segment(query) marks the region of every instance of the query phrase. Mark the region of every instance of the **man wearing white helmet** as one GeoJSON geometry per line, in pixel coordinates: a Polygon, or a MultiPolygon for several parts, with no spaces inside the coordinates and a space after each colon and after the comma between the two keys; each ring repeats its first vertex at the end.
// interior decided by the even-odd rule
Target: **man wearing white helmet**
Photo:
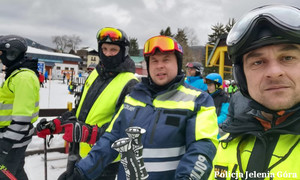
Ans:
{"type": "Polygon", "coordinates": [[[247,14],[234,25],[227,38],[228,53],[234,65],[234,76],[241,93],[249,99],[250,110],[238,110],[239,114],[233,118],[223,126],[223,130],[229,133],[228,137],[221,140],[214,163],[215,172],[211,173],[211,179],[229,179],[233,178],[246,179],[295,179],[299,178],[300,172],[300,155],[299,151],[300,147],[300,71],[300,11],[298,8],[281,5],[270,5],[257,8],[251,11],[247,14]]]}

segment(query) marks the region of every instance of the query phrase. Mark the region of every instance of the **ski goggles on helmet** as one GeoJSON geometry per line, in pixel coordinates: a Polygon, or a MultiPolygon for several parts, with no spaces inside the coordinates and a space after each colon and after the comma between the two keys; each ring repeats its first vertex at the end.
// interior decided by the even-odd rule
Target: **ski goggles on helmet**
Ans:
{"type": "Polygon", "coordinates": [[[147,40],[144,46],[144,50],[143,52],[144,56],[148,56],[156,52],[154,51],[157,49],[158,49],[162,52],[166,52],[177,51],[181,53],[183,53],[183,49],[182,49],[181,45],[171,38],[166,36],[156,36],[147,40]]]}
{"type": "Polygon", "coordinates": [[[123,37],[122,32],[117,29],[108,27],[104,28],[98,31],[98,32],[96,37],[98,42],[112,42],[121,41],[123,37]]]}
{"type": "Polygon", "coordinates": [[[193,64],[194,63],[190,63],[190,62],[186,64],[186,68],[195,68],[193,64]]]}
{"type": "MultiPolygon", "coordinates": [[[[256,26],[255,25],[262,20],[266,21],[274,26],[275,30],[280,30],[281,33],[283,37],[287,36],[288,37],[295,37],[300,38],[300,9],[294,7],[282,5],[266,5],[268,6],[263,6],[252,10],[246,15],[239,20],[233,27],[229,33],[226,41],[228,47],[231,47],[233,53],[237,52],[239,48],[237,47],[241,47],[245,42],[251,35],[253,30],[256,26]]],[[[277,34],[280,36],[281,34],[277,34]]]]}

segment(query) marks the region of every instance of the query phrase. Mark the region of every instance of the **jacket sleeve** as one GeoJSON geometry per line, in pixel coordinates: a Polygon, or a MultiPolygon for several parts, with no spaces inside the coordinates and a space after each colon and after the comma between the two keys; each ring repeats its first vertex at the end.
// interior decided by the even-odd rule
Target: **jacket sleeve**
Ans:
{"type": "Polygon", "coordinates": [[[221,124],[226,120],[228,112],[229,104],[229,102],[225,102],[227,103],[222,103],[222,105],[220,113],[217,119],[218,120],[218,124],[221,124]]]}
{"type": "Polygon", "coordinates": [[[186,135],[186,152],[181,159],[176,171],[176,179],[207,179],[211,171],[212,167],[212,162],[216,152],[217,142],[218,144],[217,138],[218,130],[216,110],[215,109],[212,98],[206,93],[202,93],[198,99],[197,103],[199,107],[197,112],[187,120],[186,135]]]}
{"type": "Polygon", "coordinates": [[[104,134],[99,139],[95,144],[89,153],[85,158],[80,160],[76,165],[82,175],[83,174],[88,179],[94,179],[98,177],[102,172],[107,165],[112,162],[116,159],[118,155],[117,151],[111,148],[111,146],[114,142],[120,138],[120,128],[121,122],[119,116],[123,109],[122,105],[119,111],[115,116],[112,121],[110,125],[104,134]]]}

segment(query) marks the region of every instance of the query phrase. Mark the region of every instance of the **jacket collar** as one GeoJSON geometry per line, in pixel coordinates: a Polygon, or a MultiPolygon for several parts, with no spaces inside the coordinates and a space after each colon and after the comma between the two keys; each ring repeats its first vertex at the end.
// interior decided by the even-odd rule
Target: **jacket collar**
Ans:
{"type": "Polygon", "coordinates": [[[260,104],[252,100],[249,103],[251,110],[243,112],[239,117],[234,117],[232,121],[227,121],[223,124],[222,129],[226,132],[230,133],[228,140],[233,138],[244,134],[248,134],[257,135],[263,133],[269,133],[292,134],[300,134],[300,103],[289,109],[284,111],[273,111],[266,108],[260,104]],[[266,125],[262,125],[261,121],[266,121],[266,118],[261,114],[262,110],[273,115],[273,122],[270,122],[269,128],[266,128],[266,125]]]}
{"type": "Polygon", "coordinates": [[[147,104],[152,104],[153,99],[159,95],[160,95],[177,88],[184,83],[184,76],[182,75],[177,75],[174,79],[173,81],[172,81],[168,84],[162,87],[158,87],[154,85],[150,78],[144,77],[146,78],[142,78],[142,81],[136,85],[132,92],[131,91],[130,96],[134,98],[147,104]]]}

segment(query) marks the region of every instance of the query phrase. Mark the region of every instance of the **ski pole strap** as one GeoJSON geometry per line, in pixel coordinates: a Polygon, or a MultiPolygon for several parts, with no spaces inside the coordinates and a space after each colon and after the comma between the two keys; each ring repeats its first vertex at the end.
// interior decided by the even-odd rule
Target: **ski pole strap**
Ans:
{"type": "Polygon", "coordinates": [[[131,143],[131,139],[127,137],[123,138],[122,138],[114,142],[111,147],[120,153],[121,157],[121,162],[125,170],[127,180],[140,180],[141,178],[140,168],[138,163],[134,152],[132,149],[131,143]]]}
{"type": "Polygon", "coordinates": [[[5,165],[1,164],[0,165],[0,169],[3,174],[7,177],[9,178],[7,179],[13,180],[17,180],[17,178],[9,171],[5,165]]]}

